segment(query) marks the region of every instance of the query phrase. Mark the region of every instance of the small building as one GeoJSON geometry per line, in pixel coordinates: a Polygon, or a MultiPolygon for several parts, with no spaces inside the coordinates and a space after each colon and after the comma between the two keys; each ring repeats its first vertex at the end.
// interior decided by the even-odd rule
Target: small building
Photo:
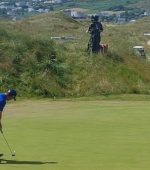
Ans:
{"type": "Polygon", "coordinates": [[[64,15],[68,16],[66,17],[71,17],[71,10],[69,9],[65,9],[67,10],[63,10],[64,15]]]}
{"type": "Polygon", "coordinates": [[[28,12],[33,12],[34,11],[33,7],[29,7],[28,10],[28,12]]]}
{"type": "Polygon", "coordinates": [[[84,12],[73,9],[67,9],[63,10],[64,14],[69,17],[76,19],[85,19],[86,18],[86,14],[84,12]]]}
{"type": "Polygon", "coordinates": [[[145,51],[143,46],[134,46],[133,48],[135,56],[136,55],[145,57],[145,51]]]}
{"type": "Polygon", "coordinates": [[[117,14],[116,17],[116,21],[119,23],[125,23],[127,20],[125,14],[125,12],[121,12],[117,14]]]}
{"type": "Polygon", "coordinates": [[[47,0],[49,1],[44,1],[44,4],[58,4],[62,3],[62,0],[47,0]]]}
{"type": "Polygon", "coordinates": [[[118,23],[125,23],[126,22],[126,18],[124,17],[118,17],[117,20],[118,23]]]}
{"type": "Polygon", "coordinates": [[[82,12],[75,11],[71,11],[71,17],[73,18],[77,18],[81,19],[82,18],[86,18],[85,14],[82,12]]]}

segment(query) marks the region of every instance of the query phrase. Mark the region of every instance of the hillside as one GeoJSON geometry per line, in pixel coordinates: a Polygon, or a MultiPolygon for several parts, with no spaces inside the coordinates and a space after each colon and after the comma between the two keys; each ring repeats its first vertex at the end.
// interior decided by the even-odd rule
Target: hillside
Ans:
{"type": "Polygon", "coordinates": [[[55,0],[51,1],[41,0],[23,0],[25,1],[19,0],[13,0],[9,1],[2,1],[0,4],[0,17],[8,18],[14,20],[18,20],[24,18],[29,17],[43,13],[46,13],[52,11],[58,11],[66,9],[80,9],[80,11],[84,11],[85,15],[93,13],[99,13],[103,11],[126,11],[126,14],[130,15],[131,19],[134,16],[134,18],[138,18],[136,17],[135,16],[141,16],[146,10],[147,14],[149,14],[149,10],[150,4],[149,0],[125,0],[127,1],[121,0],[93,0],[95,1],[87,0],[83,1],[79,0],[55,0]]]}
{"type": "Polygon", "coordinates": [[[76,8],[81,8],[88,9],[89,12],[93,12],[93,11],[97,12],[103,10],[107,10],[112,7],[117,6],[123,5],[122,6],[135,8],[136,6],[136,8],[149,9],[150,5],[150,1],[148,0],[126,0],[128,1],[121,0],[123,1],[117,0],[88,0],[78,0],[74,1],[66,2],[62,8],[66,7],[67,8],[72,7],[70,8],[78,7],[76,8]]]}
{"type": "Polygon", "coordinates": [[[141,0],[136,3],[131,5],[131,7],[134,7],[143,9],[150,10],[150,1],[149,0],[145,0],[141,1],[141,0]]]}
{"type": "Polygon", "coordinates": [[[64,14],[54,12],[33,17],[16,22],[0,20],[0,25],[3,25],[0,29],[0,79],[1,77],[0,86],[1,91],[13,87],[17,89],[21,95],[27,96],[32,95],[37,95],[50,97],[77,96],[106,95],[124,93],[139,93],[150,94],[150,63],[133,55],[132,47],[135,45],[145,45],[147,51],[150,51],[150,46],[147,45],[148,38],[143,36],[144,32],[149,32],[150,28],[149,21],[150,18],[145,18],[134,23],[125,25],[115,25],[103,23],[104,27],[104,31],[102,35],[102,42],[109,43],[109,51],[107,55],[100,55],[89,56],[86,51],[87,42],[90,36],[86,33],[89,23],[88,21],[76,21],[62,15],[64,14]],[[50,36],[62,36],[75,37],[75,40],[51,40],[50,36]],[[52,59],[56,57],[56,61],[52,59]]]}

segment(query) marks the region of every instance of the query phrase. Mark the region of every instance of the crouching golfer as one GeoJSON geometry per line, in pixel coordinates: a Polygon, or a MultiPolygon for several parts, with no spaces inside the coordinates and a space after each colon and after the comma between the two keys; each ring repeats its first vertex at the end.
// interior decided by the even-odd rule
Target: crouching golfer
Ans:
{"type": "MultiPolygon", "coordinates": [[[[2,117],[2,113],[4,108],[6,104],[6,101],[9,100],[13,99],[16,100],[16,96],[17,94],[16,90],[10,89],[12,90],[8,90],[8,92],[4,93],[0,93],[0,130],[2,133],[2,121],[1,123],[2,117]]],[[[4,156],[2,155],[4,154],[0,153],[0,157],[4,156]]]]}

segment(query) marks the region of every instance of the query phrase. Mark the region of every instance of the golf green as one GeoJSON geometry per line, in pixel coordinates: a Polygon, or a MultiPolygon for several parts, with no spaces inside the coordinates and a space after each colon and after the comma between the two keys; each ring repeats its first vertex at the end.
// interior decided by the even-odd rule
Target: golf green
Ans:
{"type": "Polygon", "coordinates": [[[117,100],[107,101],[103,100],[87,101],[80,101],[76,100],[72,101],[29,100],[19,101],[8,103],[3,113],[3,130],[6,138],[12,149],[16,151],[16,157],[12,157],[4,140],[2,134],[0,137],[0,151],[4,153],[4,159],[0,161],[0,169],[3,170],[66,170],[150,170],[150,101],[125,101],[117,100]]]}

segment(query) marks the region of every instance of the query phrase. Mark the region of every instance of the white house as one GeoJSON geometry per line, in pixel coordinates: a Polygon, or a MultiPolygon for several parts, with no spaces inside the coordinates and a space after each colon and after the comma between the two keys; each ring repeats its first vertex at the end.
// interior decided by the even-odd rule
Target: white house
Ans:
{"type": "Polygon", "coordinates": [[[71,17],[77,19],[86,18],[86,17],[85,13],[80,11],[75,10],[71,9],[73,10],[69,9],[67,9],[63,11],[66,16],[71,17]]]}
{"type": "Polygon", "coordinates": [[[31,7],[29,7],[28,10],[28,12],[33,12],[35,10],[31,7]]]}
{"type": "Polygon", "coordinates": [[[46,1],[43,3],[48,4],[57,4],[62,3],[62,0],[48,0],[50,1],[46,1]]]}
{"type": "Polygon", "coordinates": [[[85,18],[86,17],[84,13],[82,12],[75,11],[71,11],[71,17],[74,18],[85,18]]]}

